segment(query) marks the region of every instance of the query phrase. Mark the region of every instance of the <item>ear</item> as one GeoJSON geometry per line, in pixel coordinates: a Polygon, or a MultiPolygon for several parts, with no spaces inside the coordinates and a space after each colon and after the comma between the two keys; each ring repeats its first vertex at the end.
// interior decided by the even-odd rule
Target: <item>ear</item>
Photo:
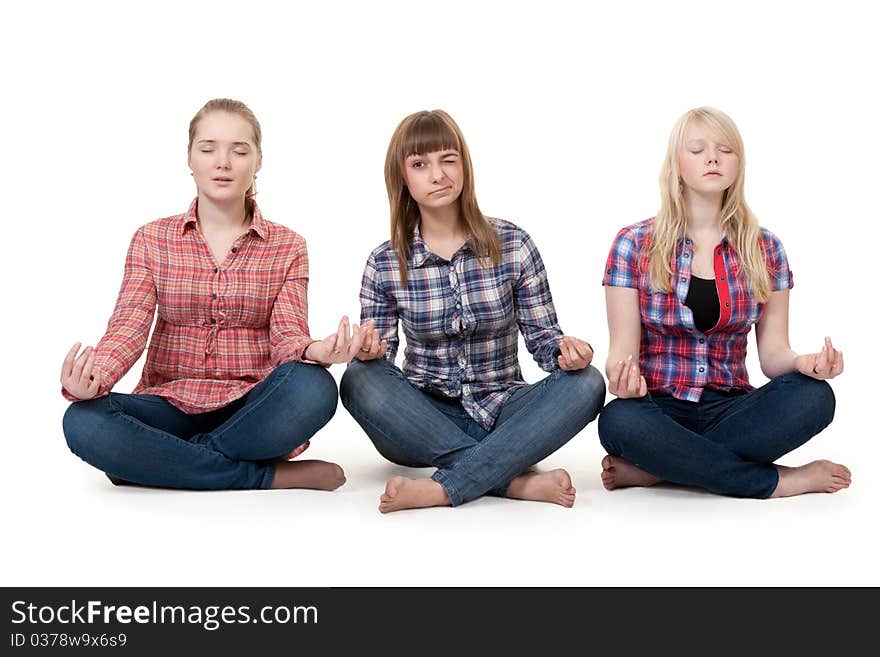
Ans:
{"type": "Polygon", "coordinates": [[[258,173],[261,169],[262,164],[262,160],[261,156],[257,159],[257,164],[254,173],[258,173]]]}

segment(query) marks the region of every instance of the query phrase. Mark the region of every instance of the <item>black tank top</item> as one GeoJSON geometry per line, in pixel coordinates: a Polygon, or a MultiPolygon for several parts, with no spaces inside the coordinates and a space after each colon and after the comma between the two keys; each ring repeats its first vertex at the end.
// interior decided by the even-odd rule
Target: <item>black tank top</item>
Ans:
{"type": "Polygon", "coordinates": [[[695,326],[700,332],[705,333],[717,324],[720,314],[720,305],[715,279],[704,279],[692,275],[688,292],[684,304],[692,310],[695,326]]]}

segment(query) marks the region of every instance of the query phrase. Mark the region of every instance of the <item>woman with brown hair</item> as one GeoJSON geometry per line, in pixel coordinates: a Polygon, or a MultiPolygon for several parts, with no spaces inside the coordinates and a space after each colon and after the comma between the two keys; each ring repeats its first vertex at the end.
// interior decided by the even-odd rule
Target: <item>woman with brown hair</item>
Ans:
{"type": "Polygon", "coordinates": [[[62,422],[70,450],[108,475],[112,482],[196,489],[259,488],[309,488],[333,490],[346,481],[341,467],[324,461],[288,461],[306,449],[309,440],[335,413],[337,398],[335,382],[325,367],[334,362],[348,362],[361,345],[361,330],[343,318],[336,333],[321,341],[310,339],[307,321],[308,258],[304,238],[285,226],[264,219],[254,199],[256,174],[261,168],[261,127],[251,110],[238,100],[216,99],[208,102],[190,122],[188,159],[198,194],[186,212],[146,224],[136,231],[127,256],[121,290],[105,334],[95,348],[75,344],[64,360],[61,376],[64,396],[72,402],[62,422]],[[110,392],[114,385],[137,360],[144,349],[157,306],[158,316],[141,379],[133,394],[110,392]]]}
{"type": "Polygon", "coordinates": [[[386,156],[385,177],[391,209],[391,238],[369,254],[360,293],[362,326],[372,322],[356,359],[348,366],[340,386],[341,399],[384,457],[401,465],[438,468],[431,478],[390,477],[378,508],[383,512],[431,506],[456,506],[488,493],[511,498],[552,502],[571,508],[576,492],[569,475],[563,468],[540,474],[528,469],[561,447],[595,418],[604,400],[604,380],[590,364],[594,353],[587,342],[561,334],[541,257],[528,234],[510,222],[483,216],[476,201],[471,157],[459,127],[445,111],[420,111],[402,120],[393,136],[386,156]],[[519,332],[534,359],[550,375],[531,386],[522,379],[516,350],[519,332]],[[399,321],[407,338],[403,369],[395,367],[399,321]]]}

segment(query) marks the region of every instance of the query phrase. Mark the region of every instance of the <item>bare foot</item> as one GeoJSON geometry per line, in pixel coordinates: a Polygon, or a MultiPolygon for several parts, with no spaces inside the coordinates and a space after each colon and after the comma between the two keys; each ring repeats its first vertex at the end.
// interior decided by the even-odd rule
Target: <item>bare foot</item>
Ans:
{"type": "Polygon", "coordinates": [[[307,461],[280,462],[276,463],[274,480],[271,487],[275,489],[288,488],[306,488],[324,490],[334,490],[344,484],[346,479],[342,468],[336,464],[319,460],[305,460],[307,461]]]}
{"type": "Polygon", "coordinates": [[[808,493],[833,493],[850,486],[851,482],[851,472],[845,466],[826,460],[818,460],[799,467],[791,467],[775,465],[779,473],[779,480],[776,488],[770,498],[793,496],[808,493]]]}
{"type": "Polygon", "coordinates": [[[105,473],[106,476],[113,485],[116,486],[133,485],[129,481],[119,478],[109,474],[110,473],[105,473]]]}
{"type": "Polygon", "coordinates": [[[280,457],[275,460],[282,462],[291,460],[302,454],[310,445],[310,441],[306,441],[306,442],[299,446],[287,455],[280,457]]]}
{"type": "Polygon", "coordinates": [[[556,469],[546,473],[526,472],[516,477],[511,483],[507,492],[507,497],[515,499],[550,502],[569,508],[575,504],[576,490],[571,481],[570,475],[563,469],[556,469]]]}
{"type": "Polygon", "coordinates": [[[379,510],[383,513],[387,513],[400,510],[436,506],[445,506],[450,505],[450,501],[445,491],[439,483],[429,478],[410,479],[402,476],[393,476],[387,482],[384,494],[380,496],[379,510]]]}
{"type": "Polygon", "coordinates": [[[601,477],[604,487],[609,491],[617,488],[637,486],[651,486],[664,481],[638,468],[622,458],[610,455],[606,455],[602,461],[602,469],[601,477]]]}

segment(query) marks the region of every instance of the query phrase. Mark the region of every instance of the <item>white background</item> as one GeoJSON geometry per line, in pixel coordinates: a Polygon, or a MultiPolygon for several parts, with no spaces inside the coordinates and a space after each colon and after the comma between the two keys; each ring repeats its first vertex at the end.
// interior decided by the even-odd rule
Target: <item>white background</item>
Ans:
{"type": "MultiPolygon", "coordinates": [[[[20,3],[4,10],[2,94],[4,233],[2,249],[4,375],[0,379],[3,408],[2,585],[394,585],[877,584],[878,460],[875,383],[876,310],[871,292],[876,264],[878,129],[876,21],[856,2],[738,3],[388,2],[293,5],[254,2],[20,3]],[[484,213],[513,220],[530,232],[543,254],[563,330],[593,342],[601,368],[608,344],[601,278],[604,260],[617,228],[653,215],[659,203],[657,178],[669,131],[682,112],[703,103],[719,107],[736,119],[748,150],[747,198],[761,221],[784,241],[795,276],[791,315],[792,346],[814,352],[827,334],[846,353],[846,372],[833,384],[839,405],[833,426],[781,462],[791,465],[826,457],[851,466],[854,485],[844,493],[768,501],[736,500],[674,487],[606,492],[599,481],[601,450],[593,423],[541,467],[568,467],[580,492],[574,508],[487,498],[463,506],[380,515],[376,507],[385,479],[393,473],[422,474],[385,463],[343,408],[315,439],[308,456],[338,461],[349,480],[337,493],[305,491],[200,493],[115,487],[68,451],[60,428],[65,405],[57,384],[61,361],[72,342],[96,343],[113,308],[129,238],[142,223],[185,210],[195,192],[186,165],[187,121],[206,100],[221,95],[245,100],[261,120],[265,142],[259,201],[266,217],[287,224],[307,237],[311,259],[310,322],[314,336],[329,334],[344,312],[357,317],[360,274],[368,252],[388,237],[388,212],[382,169],[386,146],[397,121],[417,109],[444,108],[458,120],[473,153],[479,202],[484,213]]],[[[140,377],[141,361],[115,388],[128,393],[140,377]]],[[[534,382],[541,374],[523,350],[525,377],[534,382]]],[[[748,360],[754,384],[764,383],[752,348],[748,360]]]]}

